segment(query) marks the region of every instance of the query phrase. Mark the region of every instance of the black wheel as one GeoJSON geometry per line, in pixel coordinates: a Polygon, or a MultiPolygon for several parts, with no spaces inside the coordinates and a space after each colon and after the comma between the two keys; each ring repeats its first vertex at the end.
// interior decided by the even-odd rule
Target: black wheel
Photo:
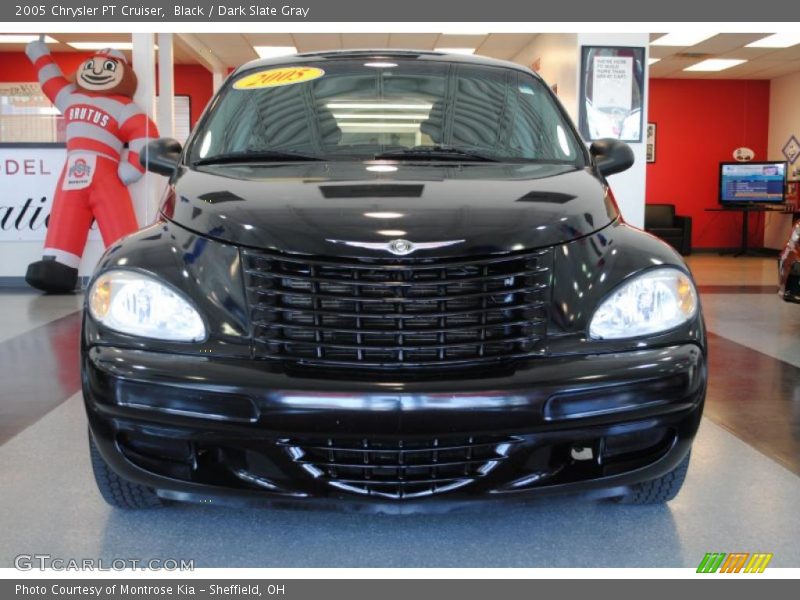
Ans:
{"type": "Polygon", "coordinates": [[[164,503],[151,488],[130,482],[122,478],[111,469],[100,454],[89,432],[90,453],[93,472],[97,486],[104,500],[113,507],[125,509],[141,509],[162,506],[164,503]]]}
{"type": "Polygon", "coordinates": [[[684,483],[690,460],[690,454],[687,455],[676,468],[657,479],[634,485],[625,495],[615,498],[618,503],[640,505],[662,504],[675,498],[684,483]]]}

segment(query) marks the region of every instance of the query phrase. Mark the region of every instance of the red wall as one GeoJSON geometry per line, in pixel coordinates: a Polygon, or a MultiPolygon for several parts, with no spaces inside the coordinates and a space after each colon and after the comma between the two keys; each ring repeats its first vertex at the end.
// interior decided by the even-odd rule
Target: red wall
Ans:
{"type": "MultiPolygon", "coordinates": [[[[212,95],[212,74],[200,65],[174,65],[175,95],[189,95],[191,99],[191,123],[193,127],[212,95]]],[[[0,82],[37,82],[36,72],[24,54],[19,52],[0,52],[0,82]]],[[[89,57],[92,53],[53,53],[54,59],[64,73],[68,75],[74,72],[84,59],[89,57]]]]}
{"type": "MultiPolygon", "coordinates": [[[[714,80],[650,79],[649,122],[657,123],[656,162],[647,165],[646,203],[670,203],[675,205],[677,214],[693,216],[693,248],[730,248],[739,246],[741,234],[741,213],[704,212],[704,208],[718,208],[718,162],[733,160],[732,151],[744,145],[755,151],[755,160],[767,160],[767,145],[769,110],[769,81],[755,80],[714,80]]],[[[763,222],[759,216],[752,216],[750,244],[759,245],[763,244],[763,222]]]]}

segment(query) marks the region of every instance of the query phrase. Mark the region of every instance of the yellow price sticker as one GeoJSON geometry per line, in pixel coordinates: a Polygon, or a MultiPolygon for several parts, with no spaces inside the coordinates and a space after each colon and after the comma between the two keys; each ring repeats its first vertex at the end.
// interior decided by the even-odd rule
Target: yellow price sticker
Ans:
{"type": "Polygon", "coordinates": [[[243,77],[234,82],[233,87],[240,90],[246,90],[285,86],[313,80],[321,77],[326,73],[322,69],[313,67],[301,66],[296,67],[286,67],[260,71],[243,77]]]}

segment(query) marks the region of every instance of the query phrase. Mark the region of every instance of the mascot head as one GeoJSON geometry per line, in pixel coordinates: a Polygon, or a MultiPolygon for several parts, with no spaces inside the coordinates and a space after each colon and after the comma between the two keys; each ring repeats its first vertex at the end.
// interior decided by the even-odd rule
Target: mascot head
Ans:
{"type": "Polygon", "coordinates": [[[82,63],[74,75],[74,81],[79,88],[91,92],[109,95],[119,95],[132,97],[137,87],[137,80],[134,72],[122,52],[112,49],[104,49],[96,52],[93,56],[82,63]]]}

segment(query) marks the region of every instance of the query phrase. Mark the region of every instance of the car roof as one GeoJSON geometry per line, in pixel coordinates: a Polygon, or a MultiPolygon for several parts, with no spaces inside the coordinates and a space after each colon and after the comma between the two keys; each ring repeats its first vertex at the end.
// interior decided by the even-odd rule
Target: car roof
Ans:
{"type": "Polygon", "coordinates": [[[253,60],[238,67],[231,75],[256,68],[283,65],[301,64],[311,59],[318,61],[342,59],[386,59],[390,58],[409,59],[499,67],[515,69],[540,78],[538,74],[517,63],[480,56],[448,53],[429,50],[401,49],[350,49],[310,52],[271,58],[253,60]]]}

